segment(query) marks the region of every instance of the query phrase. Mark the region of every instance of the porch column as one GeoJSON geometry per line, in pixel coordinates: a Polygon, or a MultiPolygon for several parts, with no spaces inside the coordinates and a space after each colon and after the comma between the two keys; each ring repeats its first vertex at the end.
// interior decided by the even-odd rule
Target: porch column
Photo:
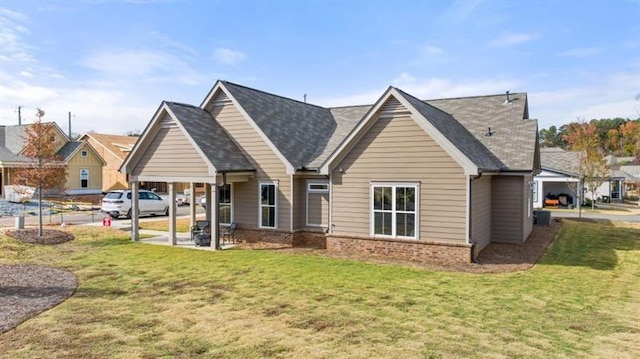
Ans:
{"type": "Polygon", "coordinates": [[[174,182],[168,183],[169,201],[169,241],[171,245],[177,245],[176,230],[176,187],[174,182]]]}
{"type": "Polygon", "coordinates": [[[194,226],[195,225],[196,213],[196,206],[197,208],[195,189],[195,185],[192,181],[190,184],[190,196],[189,200],[190,206],[190,228],[194,226]]]}
{"type": "Polygon", "coordinates": [[[206,213],[206,217],[205,219],[211,223],[211,218],[212,220],[211,213],[212,202],[211,199],[211,184],[209,183],[205,183],[205,193],[206,213]]]}
{"type": "Polygon", "coordinates": [[[132,195],[131,202],[132,200],[131,215],[131,235],[132,241],[139,241],[140,238],[139,235],[139,184],[136,180],[131,183],[131,191],[132,195]]]}
{"type": "Polygon", "coordinates": [[[219,199],[218,201],[219,193],[217,184],[209,185],[211,197],[210,205],[206,208],[212,224],[211,229],[211,249],[215,251],[215,250],[219,249],[219,222],[218,207],[219,199]]]}

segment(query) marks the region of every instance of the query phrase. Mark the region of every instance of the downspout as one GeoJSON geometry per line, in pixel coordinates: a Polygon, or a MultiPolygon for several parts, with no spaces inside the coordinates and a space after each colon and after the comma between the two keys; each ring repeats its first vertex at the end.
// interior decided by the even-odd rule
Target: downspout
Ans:
{"type": "Polygon", "coordinates": [[[472,182],[481,178],[482,176],[482,171],[480,170],[478,176],[470,177],[469,184],[469,213],[468,217],[469,223],[469,236],[468,241],[471,246],[471,259],[472,263],[477,263],[474,253],[475,248],[475,244],[472,237],[472,213],[473,215],[472,206],[472,182]]]}

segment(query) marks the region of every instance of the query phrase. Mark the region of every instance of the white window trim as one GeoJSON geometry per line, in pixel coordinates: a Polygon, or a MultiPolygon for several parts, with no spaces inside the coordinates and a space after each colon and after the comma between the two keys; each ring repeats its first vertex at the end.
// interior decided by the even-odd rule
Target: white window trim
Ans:
{"type": "Polygon", "coordinates": [[[81,150],[80,155],[85,158],[88,157],[88,151],[86,150],[81,150]]]}
{"type": "Polygon", "coordinates": [[[305,222],[307,227],[324,227],[323,224],[313,224],[309,222],[309,193],[316,194],[321,194],[325,193],[329,195],[329,199],[330,197],[329,184],[329,180],[313,179],[307,180],[306,189],[307,187],[306,196],[306,220],[305,222]],[[311,189],[311,184],[322,184],[327,186],[326,190],[311,189]]]}
{"type": "Polygon", "coordinates": [[[418,240],[420,233],[420,182],[370,182],[370,189],[369,208],[370,216],[370,236],[378,238],[392,238],[401,239],[418,240]],[[415,201],[415,236],[411,237],[401,236],[396,235],[396,213],[396,203],[395,199],[396,193],[396,187],[414,187],[416,196],[415,201]],[[392,187],[392,210],[390,211],[392,214],[392,235],[387,235],[375,234],[375,223],[374,200],[374,187],[392,187]]]}
{"type": "MultiPolygon", "coordinates": [[[[220,222],[220,225],[226,226],[230,226],[234,221],[234,188],[233,183],[227,183],[230,187],[230,205],[229,203],[230,211],[230,223],[226,223],[220,222]]],[[[218,198],[220,198],[220,193],[218,193],[218,198]]],[[[218,208],[218,211],[220,211],[220,208],[218,208]]]]}
{"type": "Polygon", "coordinates": [[[270,182],[266,181],[264,182],[259,182],[258,189],[258,217],[259,219],[258,224],[259,228],[270,229],[278,229],[278,182],[270,182]],[[274,185],[274,197],[275,195],[274,202],[275,212],[274,225],[273,227],[267,226],[262,226],[262,210],[263,206],[261,202],[261,194],[263,185],[274,185]]]}

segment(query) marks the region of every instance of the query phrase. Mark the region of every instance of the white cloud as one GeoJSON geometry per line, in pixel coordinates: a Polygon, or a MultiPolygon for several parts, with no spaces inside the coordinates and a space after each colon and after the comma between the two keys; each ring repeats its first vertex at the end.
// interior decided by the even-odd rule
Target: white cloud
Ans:
{"type": "Polygon", "coordinates": [[[537,39],[538,35],[534,34],[518,33],[506,33],[497,38],[490,42],[491,46],[502,47],[508,47],[528,42],[537,39]]]}
{"type": "Polygon", "coordinates": [[[608,76],[594,76],[592,81],[579,87],[562,88],[551,91],[542,91],[529,93],[529,99],[531,116],[539,120],[539,128],[547,128],[552,125],[560,126],[581,118],[588,120],[592,119],[621,117],[634,119],[640,117],[639,103],[635,98],[638,92],[637,80],[640,76],[637,72],[629,72],[615,74],[608,76]]]}
{"type": "Polygon", "coordinates": [[[0,47],[2,54],[0,58],[3,62],[8,63],[33,62],[34,59],[29,52],[33,48],[26,44],[23,37],[29,33],[29,30],[19,23],[28,21],[28,18],[23,14],[2,8],[0,8],[0,47]]]}
{"type": "Polygon", "coordinates": [[[229,49],[225,48],[218,48],[214,50],[213,56],[214,60],[220,63],[230,65],[234,65],[246,59],[246,54],[242,52],[229,49]]]}
{"type": "Polygon", "coordinates": [[[555,56],[562,57],[575,57],[579,58],[590,57],[598,54],[603,52],[603,48],[595,48],[591,47],[593,48],[579,48],[567,50],[559,53],[555,56]]]}
{"type": "Polygon", "coordinates": [[[21,71],[20,74],[21,75],[25,77],[33,77],[35,76],[31,73],[27,71],[21,71]]]}
{"type": "Polygon", "coordinates": [[[107,78],[117,78],[124,79],[128,81],[134,80],[148,82],[168,82],[192,85],[199,84],[199,76],[191,67],[187,59],[171,53],[162,51],[145,49],[139,50],[117,49],[105,49],[90,55],[81,60],[80,64],[84,66],[98,71],[107,78]]]}

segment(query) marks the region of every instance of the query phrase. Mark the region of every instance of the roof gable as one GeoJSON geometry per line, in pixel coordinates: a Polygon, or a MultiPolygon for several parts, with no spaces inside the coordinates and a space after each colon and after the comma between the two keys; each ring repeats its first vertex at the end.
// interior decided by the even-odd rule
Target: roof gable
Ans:
{"type": "Polygon", "coordinates": [[[194,106],[170,102],[163,102],[123,163],[120,170],[124,173],[130,173],[135,167],[151,142],[165,115],[169,115],[174,122],[196,151],[209,167],[209,174],[213,175],[219,172],[240,171],[250,171],[254,168],[217,122],[209,113],[202,109],[194,106]]]}
{"type": "Polygon", "coordinates": [[[176,120],[192,140],[196,147],[200,149],[205,157],[211,162],[218,172],[246,171],[250,171],[255,169],[244,155],[240,149],[233,141],[218,122],[206,111],[198,107],[171,102],[166,102],[167,106],[176,120]]]}
{"type": "Polygon", "coordinates": [[[58,156],[65,162],[67,162],[83,149],[85,149],[92,152],[94,156],[98,159],[103,166],[107,164],[105,161],[89,143],[83,140],[84,141],[71,141],[66,143],[56,154],[58,156]]]}
{"type": "Polygon", "coordinates": [[[412,117],[428,135],[432,138],[463,168],[466,174],[477,174],[479,169],[485,169],[496,171],[500,169],[500,162],[480,144],[458,123],[449,115],[391,86],[381,97],[354,129],[322,166],[321,173],[328,174],[330,170],[330,165],[343,156],[361,137],[372,125],[379,113],[383,113],[388,110],[395,111],[408,111],[412,117]],[[451,141],[469,141],[466,147],[459,148],[451,141]],[[480,163],[476,164],[469,156],[473,150],[481,152],[477,155],[473,154],[473,158],[480,163]]]}
{"type": "Polygon", "coordinates": [[[317,149],[324,149],[338,126],[329,109],[286,98],[224,81],[221,81],[222,86],[253,123],[258,131],[265,136],[267,141],[284,159],[293,169],[302,169],[323,153],[317,149]]]}

